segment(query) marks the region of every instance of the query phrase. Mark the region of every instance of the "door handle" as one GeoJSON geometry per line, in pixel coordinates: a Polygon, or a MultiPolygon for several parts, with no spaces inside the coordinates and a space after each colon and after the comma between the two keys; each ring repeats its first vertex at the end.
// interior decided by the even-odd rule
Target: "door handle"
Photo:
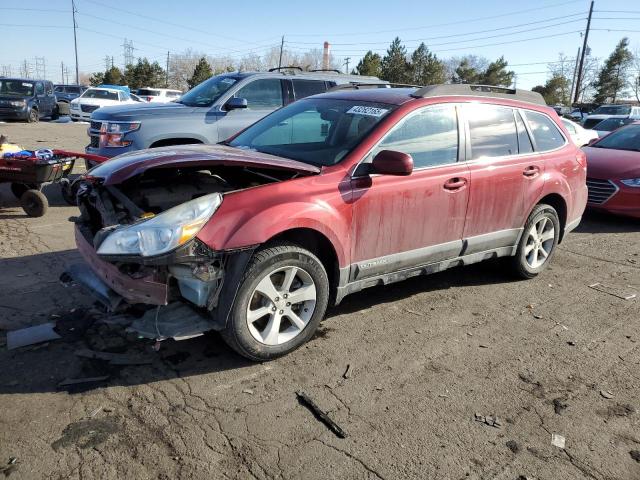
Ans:
{"type": "Polygon", "coordinates": [[[535,166],[527,166],[523,172],[524,177],[532,178],[536,177],[539,173],[540,171],[539,167],[535,166]]]}
{"type": "Polygon", "coordinates": [[[446,190],[452,191],[456,191],[460,190],[466,186],[468,181],[464,178],[455,177],[455,178],[448,179],[442,187],[446,190]]]}

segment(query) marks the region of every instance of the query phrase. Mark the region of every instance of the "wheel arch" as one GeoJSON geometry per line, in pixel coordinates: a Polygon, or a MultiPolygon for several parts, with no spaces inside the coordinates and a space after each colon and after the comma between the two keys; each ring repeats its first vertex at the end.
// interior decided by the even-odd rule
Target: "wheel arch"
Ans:
{"type": "Polygon", "coordinates": [[[546,204],[551,206],[555,209],[558,214],[560,225],[559,239],[559,243],[563,240],[564,234],[565,229],[567,221],[568,209],[567,203],[562,195],[555,193],[549,193],[541,198],[536,204],[546,204]]]}

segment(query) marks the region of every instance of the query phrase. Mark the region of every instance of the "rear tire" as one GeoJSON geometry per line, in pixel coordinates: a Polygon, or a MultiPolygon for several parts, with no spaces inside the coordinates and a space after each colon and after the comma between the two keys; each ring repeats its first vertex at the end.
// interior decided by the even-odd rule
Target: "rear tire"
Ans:
{"type": "Polygon", "coordinates": [[[39,121],[39,117],[38,110],[34,108],[32,108],[29,112],[29,114],[27,120],[28,123],[36,123],[39,121]]]}
{"type": "Polygon", "coordinates": [[[51,120],[55,120],[59,119],[60,114],[58,105],[56,105],[53,109],[50,118],[51,120]]]}
{"type": "Polygon", "coordinates": [[[515,255],[511,260],[514,273],[521,278],[528,279],[533,278],[546,269],[554,255],[559,240],[560,230],[560,222],[557,212],[552,206],[545,204],[538,204],[531,213],[526,223],[515,255]]]}
{"type": "Polygon", "coordinates": [[[324,267],[318,258],[309,251],[292,244],[284,243],[260,250],[254,254],[241,281],[228,323],[221,334],[226,343],[239,354],[253,361],[267,361],[287,354],[298,348],[312,337],[325,313],[329,297],[329,286],[328,277],[324,267]]]}
{"type": "Polygon", "coordinates": [[[48,209],[49,204],[45,195],[38,190],[31,189],[26,191],[20,198],[21,205],[26,214],[32,217],[40,217],[44,215],[48,209]]]}

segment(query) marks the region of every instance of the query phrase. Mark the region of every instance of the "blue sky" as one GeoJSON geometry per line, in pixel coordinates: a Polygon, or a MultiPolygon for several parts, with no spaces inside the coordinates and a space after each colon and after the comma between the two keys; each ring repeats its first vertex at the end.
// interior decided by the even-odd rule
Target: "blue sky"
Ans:
{"type": "MultiPolygon", "coordinates": [[[[104,69],[104,55],[113,56],[116,64],[123,64],[123,43],[125,38],[133,41],[135,56],[144,56],[164,63],[167,50],[179,53],[189,48],[209,54],[239,57],[250,52],[262,54],[272,46],[279,45],[281,36],[285,35],[285,47],[300,52],[312,48],[320,48],[325,40],[331,42],[334,56],[350,57],[352,66],[369,48],[382,53],[394,37],[399,36],[410,51],[422,40],[441,57],[475,54],[494,59],[503,54],[518,75],[518,87],[529,88],[544,81],[547,76],[547,62],[556,60],[560,51],[573,58],[582,41],[579,31],[584,31],[590,0],[522,2],[450,0],[446,2],[429,0],[361,1],[250,1],[220,2],[188,0],[169,2],[146,0],[76,0],[80,71],[90,72],[104,69]]],[[[11,66],[12,75],[17,75],[24,58],[35,66],[35,57],[45,57],[47,77],[59,82],[61,61],[74,70],[71,0],[1,0],[0,5],[0,28],[7,33],[0,42],[0,75],[4,66],[11,66]]],[[[594,19],[589,43],[593,57],[606,57],[622,36],[629,36],[632,47],[640,48],[640,2],[624,0],[596,0],[594,19]]]]}

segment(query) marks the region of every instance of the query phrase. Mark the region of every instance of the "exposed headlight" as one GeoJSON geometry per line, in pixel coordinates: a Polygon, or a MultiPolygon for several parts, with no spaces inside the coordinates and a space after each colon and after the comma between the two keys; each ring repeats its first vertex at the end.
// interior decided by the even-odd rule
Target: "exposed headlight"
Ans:
{"type": "Polygon", "coordinates": [[[96,253],[106,255],[139,255],[146,257],[158,255],[169,252],[192,239],[216,211],[222,202],[222,194],[216,193],[204,196],[174,207],[154,217],[131,226],[119,228],[109,235],[100,246],[96,253]]]}
{"type": "Polygon", "coordinates": [[[632,187],[640,188],[640,178],[633,178],[631,179],[624,179],[620,182],[627,186],[632,187]]]}
{"type": "Polygon", "coordinates": [[[18,100],[14,101],[10,101],[9,104],[14,107],[24,107],[26,103],[26,101],[24,100],[18,100]]]}

